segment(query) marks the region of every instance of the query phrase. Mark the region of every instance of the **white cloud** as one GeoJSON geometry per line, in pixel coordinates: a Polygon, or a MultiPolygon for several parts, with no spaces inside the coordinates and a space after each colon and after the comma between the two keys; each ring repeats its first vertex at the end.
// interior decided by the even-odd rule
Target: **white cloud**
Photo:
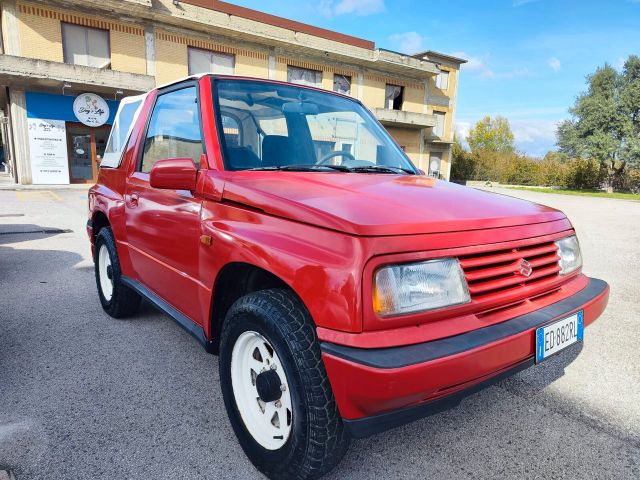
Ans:
{"type": "Polygon", "coordinates": [[[490,67],[487,61],[486,57],[469,55],[461,51],[452,54],[453,56],[466,59],[467,63],[461,66],[462,70],[468,72],[472,72],[476,74],[481,78],[486,79],[511,79],[519,77],[527,76],[531,73],[527,67],[518,67],[508,70],[503,70],[497,71],[490,67]]]}
{"type": "Polygon", "coordinates": [[[524,119],[520,120],[512,120],[511,125],[515,140],[516,145],[519,150],[523,151],[532,156],[542,157],[549,151],[556,149],[556,132],[560,120],[543,120],[524,119]]]}
{"type": "Polygon", "coordinates": [[[384,0],[321,0],[318,6],[320,13],[328,17],[337,16],[347,14],[354,14],[359,16],[363,16],[383,12],[385,9],[384,0]]]}
{"type": "Polygon", "coordinates": [[[389,36],[389,39],[396,50],[403,53],[410,54],[414,54],[424,50],[425,37],[414,31],[409,32],[400,33],[389,36]]]}
{"type": "Polygon", "coordinates": [[[466,139],[469,133],[472,123],[467,121],[457,121],[455,127],[455,133],[460,142],[466,145],[466,139]]]}
{"type": "Polygon", "coordinates": [[[551,57],[548,61],[548,64],[551,69],[555,72],[559,72],[561,68],[561,63],[559,59],[555,57],[551,57]]]}
{"type": "Polygon", "coordinates": [[[463,51],[453,52],[452,56],[465,59],[468,61],[461,66],[462,70],[471,72],[475,72],[479,74],[482,78],[491,78],[494,76],[494,72],[489,68],[487,66],[485,61],[482,57],[478,56],[469,55],[463,51]]]}
{"type": "MultiPolygon", "coordinates": [[[[561,120],[549,120],[525,118],[518,118],[514,119],[511,115],[506,115],[509,120],[517,149],[532,156],[542,157],[549,151],[556,149],[556,133],[557,127],[561,120]]],[[[476,118],[466,118],[456,122],[456,134],[465,146],[467,145],[465,141],[470,129],[481,117],[476,118]]],[[[498,114],[490,113],[489,115],[493,117],[498,114]]]]}
{"type": "Polygon", "coordinates": [[[555,120],[540,120],[520,119],[510,121],[515,140],[519,143],[533,143],[541,141],[551,142],[555,142],[555,135],[559,121],[555,120]]]}

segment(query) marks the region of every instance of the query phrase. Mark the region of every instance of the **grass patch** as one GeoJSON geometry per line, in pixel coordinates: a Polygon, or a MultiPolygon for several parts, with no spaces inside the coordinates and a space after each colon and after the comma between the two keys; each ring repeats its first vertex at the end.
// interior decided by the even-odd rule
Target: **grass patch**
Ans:
{"type": "Polygon", "coordinates": [[[510,189],[545,193],[549,193],[565,195],[586,196],[593,197],[610,198],[640,201],[640,194],[626,193],[619,192],[609,193],[598,190],[578,190],[562,189],[558,190],[554,189],[539,187],[506,187],[510,189]]]}

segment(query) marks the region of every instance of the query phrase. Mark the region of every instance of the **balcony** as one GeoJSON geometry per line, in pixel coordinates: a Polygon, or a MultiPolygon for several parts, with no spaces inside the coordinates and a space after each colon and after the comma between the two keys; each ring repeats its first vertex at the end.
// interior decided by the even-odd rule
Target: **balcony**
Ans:
{"type": "Polygon", "coordinates": [[[452,145],[453,143],[453,137],[449,138],[437,136],[433,129],[429,132],[428,131],[425,137],[425,141],[428,143],[447,145],[452,145]]]}
{"type": "Polygon", "coordinates": [[[61,88],[63,84],[70,83],[74,89],[81,88],[86,88],[93,91],[111,93],[115,90],[121,90],[125,96],[148,91],[155,87],[155,78],[150,76],[89,67],[1,54],[0,59],[0,84],[20,88],[31,87],[35,85],[43,87],[61,88]]]}
{"type": "Polygon", "coordinates": [[[377,108],[373,111],[375,115],[382,124],[389,127],[406,128],[420,130],[436,126],[436,117],[433,115],[395,110],[383,108],[377,108]]]}

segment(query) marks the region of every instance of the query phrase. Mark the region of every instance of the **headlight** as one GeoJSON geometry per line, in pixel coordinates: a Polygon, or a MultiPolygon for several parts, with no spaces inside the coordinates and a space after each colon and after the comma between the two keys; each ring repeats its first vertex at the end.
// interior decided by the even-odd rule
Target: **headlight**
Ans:
{"type": "Polygon", "coordinates": [[[428,310],[470,302],[470,296],[465,278],[457,259],[451,258],[442,259],[409,264],[389,266],[381,268],[375,273],[373,293],[373,304],[375,312],[379,315],[386,316],[411,313],[428,310]]]}
{"type": "Polygon", "coordinates": [[[582,267],[582,259],[581,252],[578,240],[576,236],[571,236],[558,240],[555,242],[558,248],[558,253],[560,257],[559,263],[560,269],[560,275],[566,275],[582,267]]]}

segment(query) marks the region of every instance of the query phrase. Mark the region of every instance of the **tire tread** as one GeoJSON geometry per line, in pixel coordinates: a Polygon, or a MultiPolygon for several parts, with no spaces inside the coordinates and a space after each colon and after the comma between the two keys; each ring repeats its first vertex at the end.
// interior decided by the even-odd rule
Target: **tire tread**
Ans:
{"type": "Polygon", "coordinates": [[[100,298],[103,308],[111,317],[119,319],[133,315],[137,312],[141,303],[141,297],[133,290],[124,284],[121,280],[122,274],[113,233],[110,227],[105,227],[101,229],[96,237],[95,260],[95,270],[96,282],[100,298]],[[106,245],[111,259],[111,263],[114,287],[112,297],[110,301],[106,301],[101,292],[97,258],[100,246],[104,243],[106,245]]]}
{"type": "Polygon", "coordinates": [[[323,363],[313,321],[301,301],[290,291],[283,289],[271,289],[253,293],[239,299],[231,308],[223,325],[221,338],[225,338],[232,326],[234,313],[250,310],[258,313],[265,318],[278,318],[276,326],[290,348],[305,388],[308,417],[308,440],[305,453],[277,471],[271,471],[267,465],[256,465],[271,478],[309,480],[318,478],[327,473],[340,462],[349,446],[350,438],[343,425],[323,363]]]}

